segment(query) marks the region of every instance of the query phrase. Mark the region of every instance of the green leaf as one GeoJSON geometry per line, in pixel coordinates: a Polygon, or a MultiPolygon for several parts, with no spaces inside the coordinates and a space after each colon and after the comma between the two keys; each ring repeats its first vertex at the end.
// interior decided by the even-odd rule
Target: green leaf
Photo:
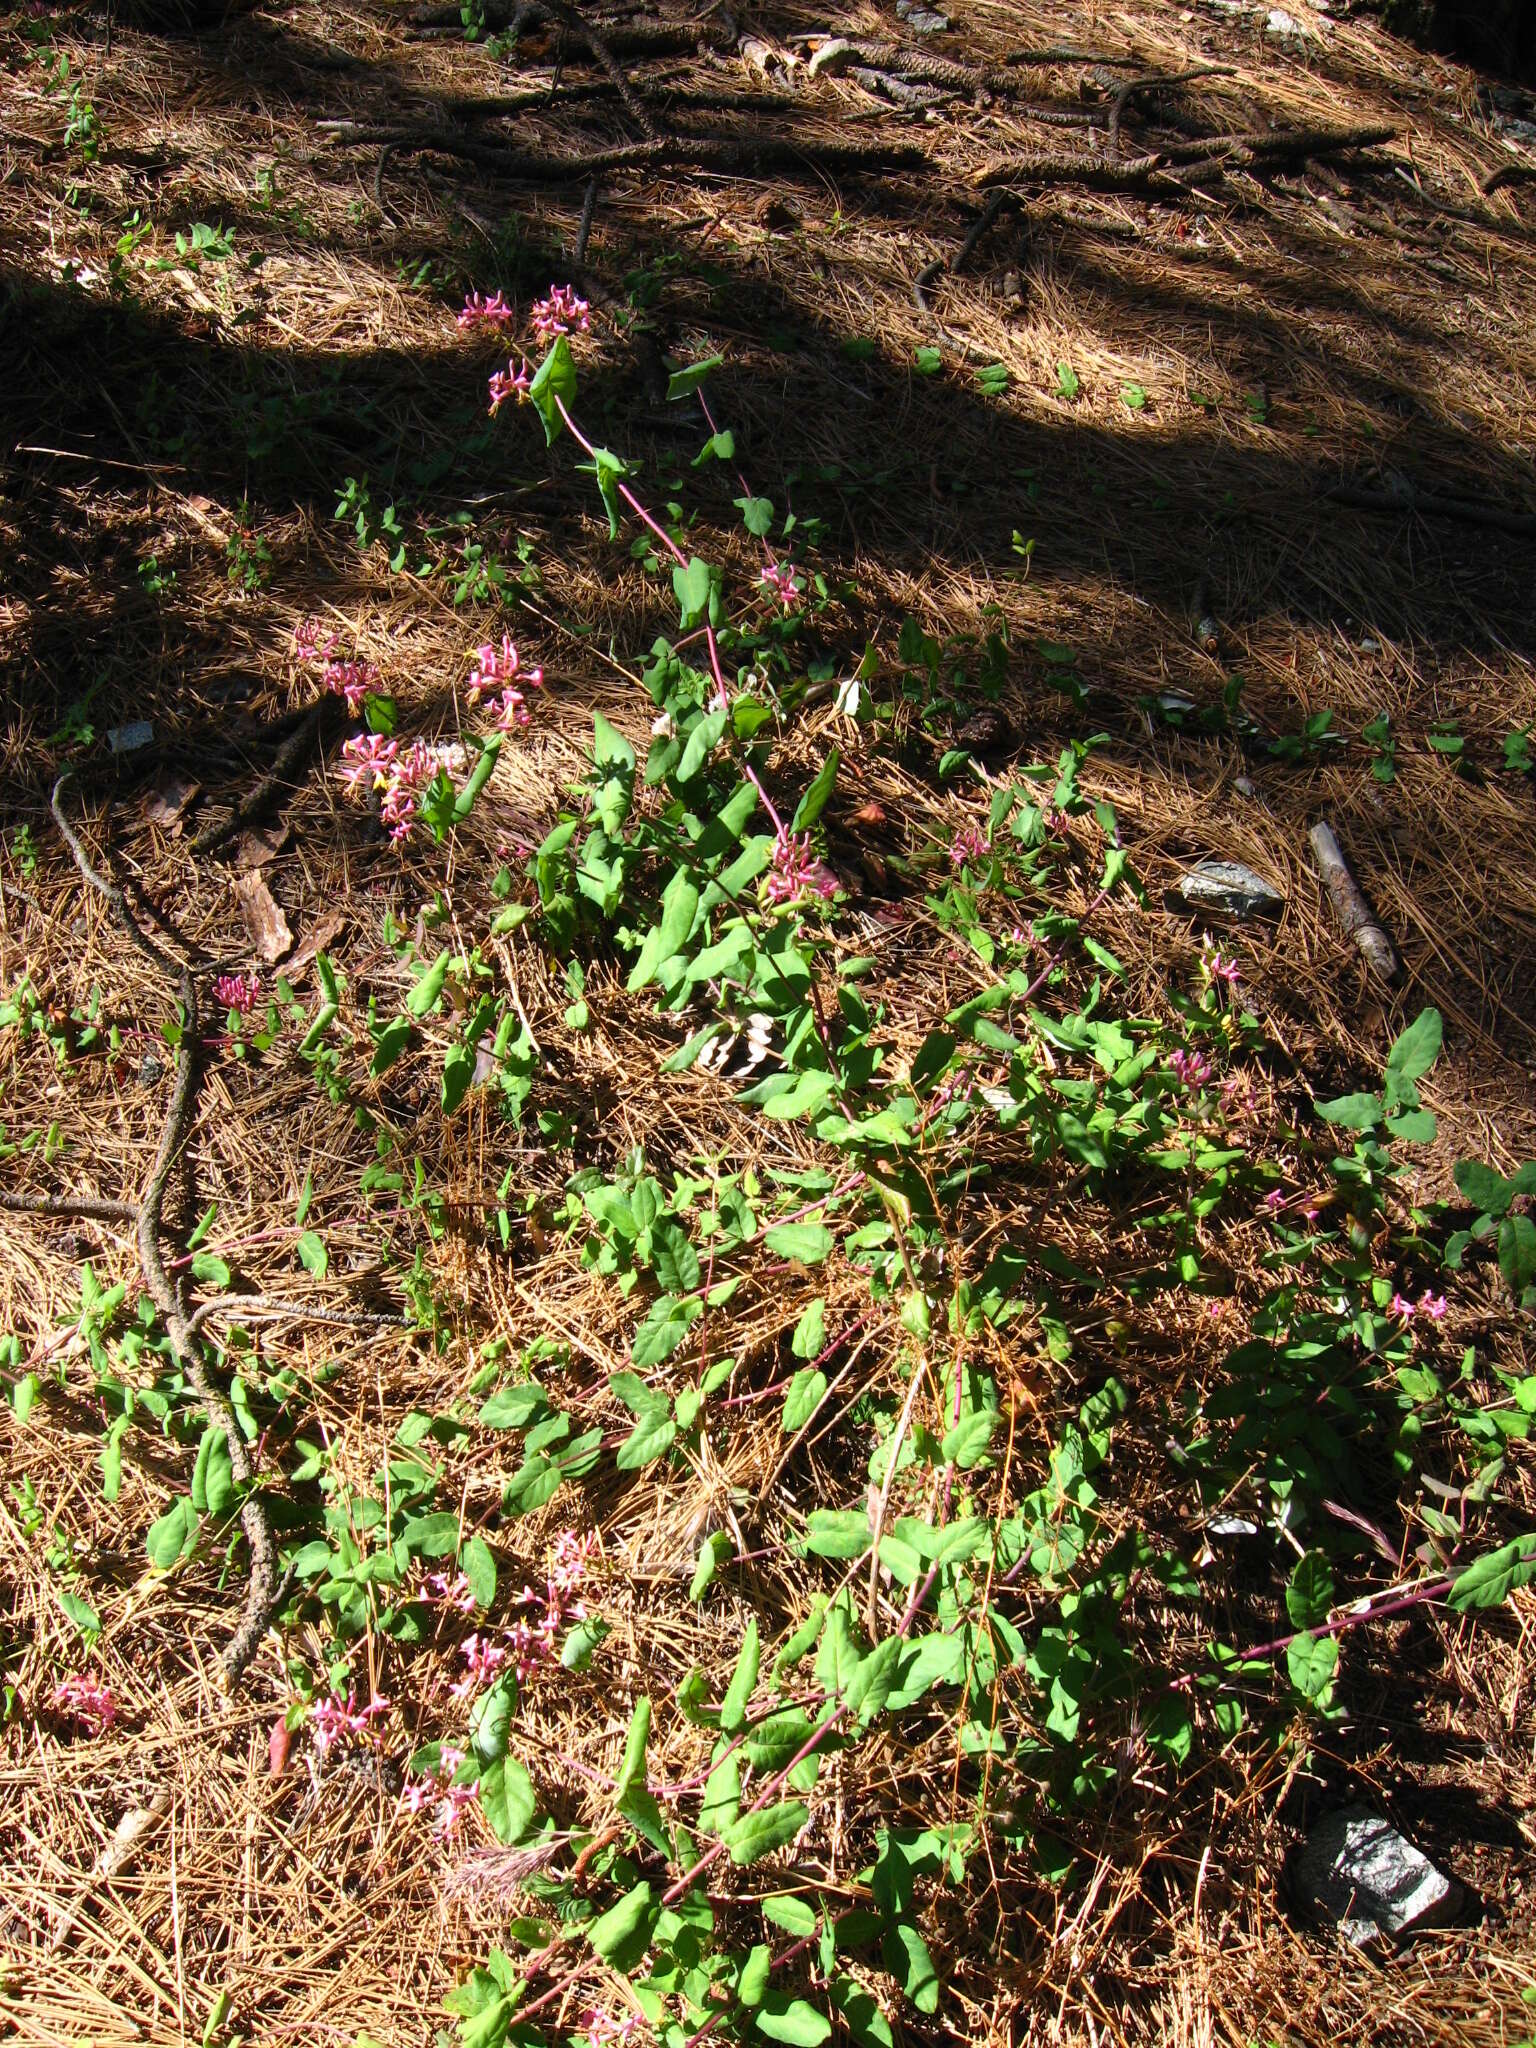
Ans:
{"type": "Polygon", "coordinates": [[[741,1967],[736,1987],[738,1999],[742,2006],[750,2009],[760,2004],[768,1988],[771,1959],[771,1953],[766,1944],[755,1944],[741,1967]]]}
{"type": "Polygon", "coordinates": [[[445,1115],[451,1115],[463,1102],[473,1081],[476,1063],[476,1053],[471,1047],[458,1043],[449,1048],[445,1058],[441,1089],[441,1106],[445,1115]]]}
{"type": "Polygon", "coordinates": [[[1293,1626],[1298,1629],[1312,1629],[1325,1621],[1334,1598],[1334,1580],[1327,1558],[1321,1551],[1312,1550],[1300,1559],[1292,1575],[1285,1594],[1287,1611],[1293,1626]]]}
{"type": "Polygon", "coordinates": [[[537,1382],[529,1381],[497,1391],[485,1402],[479,1412],[478,1422],[486,1427],[524,1429],[550,1411],[550,1403],[543,1389],[537,1382]]]}
{"type": "Polygon", "coordinates": [[[1431,1112],[1422,1108],[1402,1110],[1388,1117],[1386,1127],[1391,1139],[1400,1142],[1426,1144],[1434,1140],[1437,1129],[1436,1119],[1431,1112]]]}
{"type": "Polygon", "coordinates": [[[574,403],[577,390],[576,371],[567,340],[559,336],[535,375],[529,390],[529,397],[543,419],[547,445],[554,441],[563,426],[558,400],[568,408],[574,403]]]}
{"type": "Polygon", "coordinates": [[[804,1544],[807,1551],[820,1556],[845,1559],[859,1558],[869,1549],[872,1539],[867,1510],[845,1511],[815,1509],[808,1515],[804,1544]]]}
{"type": "Polygon", "coordinates": [[[701,717],[693,727],[676,770],[676,778],[679,784],[687,784],[695,778],[714,752],[725,730],[729,714],[723,707],[701,717]]]}
{"type": "Polygon", "coordinates": [[[537,1799],[531,1779],[525,1768],[512,1757],[502,1756],[481,1772],[479,1780],[479,1802],[499,1842],[508,1846],[518,1841],[527,1831],[537,1812],[537,1799]]]}
{"type": "Polygon", "coordinates": [[[819,819],[834,788],[840,761],[839,749],[833,747],[815,778],[803,793],[793,817],[791,830],[797,832],[809,829],[819,819]]]}
{"type": "Polygon", "coordinates": [[[227,1262],[215,1253],[199,1250],[191,1261],[191,1272],[198,1281],[222,1290],[228,1287],[231,1279],[231,1270],[227,1262]]]}
{"type": "Polygon", "coordinates": [[[1330,1689],[1338,1660],[1338,1645],[1334,1637],[1318,1637],[1304,1633],[1293,1638],[1287,1649],[1287,1667],[1292,1684],[1307,1700],[1315,1704],[1323,1704],[1330,1689]]]}
{"type": "Polygon", "coordinates": [[[464,1548],[459,1561],[477,1605],[483,1611],[489,1609],[494,1601],[497,1583],[497,1573],[494,1557],[484,1539],[478,1535],[471,1538],[464,1548]]]}
{"type": "Polygon", "coordinates": [[[1475,1561],[1457,1576],[1447,1596],[1447,1603],[1452,1609],[1463,1612],[1502,1605],[1512,1591],[1536,1578],[1536,1531],[1524,1535],[1475,1561]]]}
{"type": "Polygon", "coordinates": [[[998,1420],[998,1410],[981,1408],[964,1417],[948,1431],[943,1441],[941,1454],[946,1463],[952,1463],[965,1470],[975,1466],[985,1455],[998,1420]]]}
{"type": "Polygon", "coordinates": [[[1516,1192],[1514,1184],[1485,1163],[1474,1160],[1462,1160],[1455,1165],[1454,1176],[1458,1188],[1470,1203],[1481,1212],[1495,1218],[1502,1218],[1510,1207],[1516,1192]]]}
{"type": "Polygon", "coordinates": [[[1518,1303],[1526,1289],[1536,1282],[1536,1225],[1528,1215],[1507,1215],[1500,1224],[1497,1244],[1499,1265],[1506,1283],[1518,1303]]]}
{"type": "Polygon", "coordinates": [[[626,1746],[614,1787],[614,1799],[616,1805],[636,1789],[644,1789],[647,1783],[646,1756],[652,1716],[651,1702],[648,1695],[642,1694],[635,1703],[626,1739],[626,1746]]]}
{"type": "Polygon", "coordinates": [[[651,1884],[642,1880],[614,1906],[589,1925],[586,1931],[589,1945],[600,1958],[620,1970],[631,1971],[642,1957],[648,1944],[651,1919],[651,1884]]]}
{"type": "Polygon", "coordinates": [[[641,1420],[615,1453],[614,1463],[617,1469],[625,1471],[642,1469],[663,1455],[671,1446],[677,1436],[677,1426],[670,1414],[641,1420]]]}
{"type": "Polygon", "coordinates": [[[744,1813],[724,1834],[731,1860],[740,1867],[748,1866],[792,1841],[803,1829],[809,1818],[808,1809],[802,1800],[789,1800],[757,1811],[744,1813]]]}
{"type": "Polygon", "coordinates": [[[700,1300],[681,1302],[664,1293],[656,1301],[635,1332],[631,1348],[631,1357],[636,1367],[645,1370],[664,1362],[683,1342],[692,1323],[703,1309],[700,1300]]]}
{"type": "Polygon", "coordinates": [[[685,1230],[672,1217],[660,1217],[652,1228],[652,1263],[657,1279],[666,1292],[679,1295],[692,1293],[701,1284],[701,1270],[698,1256],[685,1230]]]}
{"type": "Polygon", "coordinates": [[[298,1239],[295,1248],[299,1261],[310,1273],[319,1278],[324,1278],[328,1270],[328,1253],[323,1241],[316,1232],[305,1230],[298,1239]]]}
{"type": "Polygon", "coordinates": [[[605,448],[596,448],[594,452],[594,465],[598,487],[608,515],[610,539],[617,539],[620,529],[620,505],[619,482],[630,474],[628,464],[605,448]]]}
{"type": "Polygon", "coordinates": [[[862,1658],[844,1690],[843,1699],[850,1712],[856,1714],[862,1726],[867,1727],[885,1706],[896,1679],[898,1662],[907,1645],[902,1637],[893,1634],[862,1658]]]}
{"type": "Polygon", "coordinates": [[[96,1611],[81,1597],[69,1589],[61,1587],[56,1589],[57,1597],[61,1608],[68,1619],[81,1633],[90,1636],[100,1635],[101,1624],[96,1611]]]}
{"type": "Polygon", "coordinates": [[[816,1411],[827,1391],[828,1382],[825,1373],[818,1369],[806,1368],[794,1374],[786,1396],[781,1428],[784,1434],[793,1435],[805,1425],[816,1411]]]}
{"type": "Polygon", "coordinates": [[[808,1266],[822,1263],[833,1250],[835,1241],[830,1231],[821,1223],[784,1223],[770,1228],[764,1233],[764,1242],[768,1251],[781,1258],[797,1260],[808,1266]]]}
{"type": "Polygon", "coordinates": [[[686,397],[710,374],[722,365],[724,360],[723,355],[715,354],[695,364],[686,366],[670,373],[668,383],[667,398],[669,402],[686,397]]]}
{"type": "Polygon", "coordinates": [[[1396,1039],[1389,1052],[1386,1064],[1387,1073],[1414,1082],[1432,1067],[1440,1052],[1443,1039],[1443,1027],[1440,1012],[1427,1007],[1396,1039]]]}
{"type": "Polygon", "coordinates": [[[1122,399],[1127,408],[1136,412],[1144,410],[1148,402],[1148,394],[1144,386],[1134,381],[1122,385],[1121,392],[1122,399]]]}
{"type": "Polygon", "coordinates": [[[791,1350],[793,1355],[802,1359],[813,1359],[819,1356],[825,1347],[825,1298],[817,1296],[801,1314],[791,1338],[791,1350]]]}
{"type": "Polygon", "coordinates": [[[1068,401],[1075,400],[1080,389],[1080,381],[1074,370],[1066,362],[1058,362],[1057,367],[1057,394],[1068,401]]]}
{"type": "Polygon", "coordinates": [[[735,1668],[720,1710],[720,1725],[723,1731],[733,1735],[740,1732],[746,1720],[746,1710],[757,1682],[759,1667],[759,1637],[757,1620],[754,1616],[749,1619],[735,1668]]]}
{"type": "Polygon", "coordinates": [[[1320,1115],[1330,1123],[1351,1129],[1363,1131],[1372,1129],[1382,1120],[1383,1106],[1380,1096],[1364,1093],[1354,1093],[1317,1105],[1320,1115]]]}
{"type": "Polygon", "coordinates": [[[759,1903],[764,1917],[797,1939],[804,1939],[814,1935],[818,1917],[813,1908],[798,1896],[781,1894],[764,1897],[759,1903]]]}
{"type": "Polygon", "coordinates": [[[632,991],[645,987],[665,963],[681,951],[692,931],[699,903],[699,891],[686,869],[681,866],[675,869],[662,898],[660,922],[648,933],[636,964],[628,979],[627,988],[632,991]]]}
{"type": "Polygon", "coordinates": [[[912,2003],[920,2012],[933,2013],[937,2007],[940,1983],[926,1944],[915,1926],[903,1918],[888,1931],[882,1946],[882,1958],[890,1971],[901,1983],[912,2003]]]}
{"type": "Polygon", "coordinates": [[[392,1020],[379,1035],[370,1066],[370,1075],[376,1079],[382,1077],[402,1054],[410,1040],[413,1026],[409,1017],[399,1016],[392,1020]]]}
{"type": "Polygon", "coordinates": [[[938,373],[942,367],[942,353],[936,346],[924,345],[916,348],[914,355],[915,366],[920,374],[930,376],[938,373]]]}
{"type": "Polygon", "coordinates": [[[407,1554],[437,1559],[454,1555],[459,1545],[460,1525],[458,1516],[453,1512],[443,1511],[410,1518],[406,1523],[400,1539],[407,1554]]]}
{"type": "Polygon", "coordinates": [[[470,1748],[483,1767],[487,1768],[505,1757],[509,1740],[511,1723],[517,1702],[517,1682],[510,1674],[499,1679],[475,1700],[469,1715],[468,1726],[470,1748]]]}
{"type": "Polygon", "coordinates": [[[689,1600],[696,1603],[701,1600],[720,1567],[731,1556],[732,1542],[726,1531],[717,1531],[706,1537],[699,1550],[695,1573],[689,1589],[689,1600]]]}
{"type": "Polygon", "coordinates": [[[790,2048],[818,2048],[829,2039],[832,2031],[830,2020],[805,2000],[780,1994],[766,1996],[755,2015],[756,2029],[773,2041],[790,2044],[790,2048]]]}
{"type": "Polygon", "coordinates": [[[744,525],[749,533],[758,538],[766,538],[771,531],[774,514],[772,501],[762,497],[748,496],[736,498],[733,502],[742,513],[744,525]]]}
{"type": "Polygon", "coordinates": [[[198,1540],[199,1524],[197,1512],[189,1498],[182,1497],[162,1516],[151,1525],[146,1537],[146,1548],[150,1564],[158,1570],[167,1571],[192,1552],[198,1540]]]}
{"type": "Polygon", "coordinates": [[[436,959],[414,983],[406,998],[406,1007],[412,1018],[422,1019],[433,1009],[441,998],[450,959],[450,952],[444,948],[436,959]]]}
{"type": "Polygon", "coordinates": [[[708,564],[695,555],[686,566],[675,565],[672,572],[673,589],[680,609],[682,627],[685,631],[699,622],[708,610],[715,587],[715,576],[708,564]]]}
{"type": "Polygon", "coordinates": [[[594,726],[593,760],[597,766],[626,775],[634,773],[636,757],[632,746],[601,712],[594,711],[594,726]]]}
{"type": "Polygon", "coordinates": [[[234,1483],[228,1442],[224,1430],[210,1424],[205,1430],[199,1446],[190,1488],[192,1506],[200,1513],[222,1514],[234,1498],[234,1483]]]}

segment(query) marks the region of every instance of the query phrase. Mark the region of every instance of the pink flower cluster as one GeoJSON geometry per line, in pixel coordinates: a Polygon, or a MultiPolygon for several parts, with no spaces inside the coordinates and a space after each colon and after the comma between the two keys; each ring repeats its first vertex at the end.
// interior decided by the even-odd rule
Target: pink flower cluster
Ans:
{"type": "Polygon", "coordinates": [[[258,978],[253,974],[248,977],[224,974],[217,977],[214,983],[214,999],[224,1008],[235,1012],[243,1017],[248,1016],[255,1007],[259,998],[260,986],[258,978]]]}
{"type": "Polygon", "coordinates": [[[519,1597],[529,1612],[513,1624],[507,1633],[520,1684],[525,1683],[543,1665],[557,1660],[556,1639],[567,1622],[585,1619],[588,1610],[578,1596],[586,1577],[587,1561],[596,1539],[592,1536],[578,1538],[573,1531],[565,1531],[556,1537],[543,1593],[525,1584],[519,1597]]]}
{"type": "Polygon", "coordinates": [[[965,866],[968,861],[984,859],[990,851],[989,841],[983,832],[975,825],[967,825],[957,832],[949,850],[949,857],[952,868],[958,870],[965,866]]]}
{"type": "Polygon", "coordinates": [[[1445,1295],[1436,1296],[1427,1288],[1416,1303],[1397,1292],[1393,1294],[1390,1305],[1391,1312],[1405,1322],[1411,1322],[1416,1314],[1422,1313],[1431,1321],[1439,1323],[1447,1312],[1448,1304],[1445,1295]]]}
{"type": "Polygon", "coordinates": [[[531,374],[525,358],[515,370],[513,362],[509,359],[506,371],[493,371],[488,381],[489,411],[493,417],[502,404],[514,398],[520,402],[527,397],[531,386],[531,374]]]}
{"type": "Polygon", "coordinates": [[[58,1686],[53,1695],[53,1704],[56,1709],[71,1716],[92,1737],[99,1735],[116,1720],[117,1708],[113,1694],[105,1682],[89,1674],[78,1674],[70,1677],[58,1686]]]}
{"type": "Polygon", "coordinates": [[[523,689],[543,687],[542,667],[522,668],[518,651],[509,636],[504,636],[499,650],[487,642],[476,650],[476,666],[470,677],[467,692],[471,702],[478,705],[484,697],[498,729],[508,733],[530,721],[523,689]]]}
{"type": "Polygon", "coordinates": [[[1209,1061],[1199,1052],[1192,1053],[1181,1048],[1170,1057],[1169,1069],[1186,1089],[1197,1089],[1202,1087],[1211,1079],[1212,1071],[1209,1061]]]}
{"type": "Polygon", "coordinates": [[[800,588],[796,581],[792,566],[786,563],[771,563],[764,568],[759,579],[762,585],[775,596],[786,612],[796,610],[800,601],[800,588]]]}
{"type": "Polygon", "coordinates": [[[334,636],[313,617],[299,621],[294,630],[295,657],[301,664],[321,666],[321,682],[328,691],[345,699],[349,712],[355,716],[361,712],[368,697],[376,691],[380,674],[374,664],[358,659],[343,659],[338,654],[334,636]]]}
{"type": "MultiPolygon", "coordinates": [[[[1265,1197],[1265,1205],[1276,1218],[1291,1205],[1291,1200],[1282,1188],[1276,1187],[1265,1197]]],[[[1297,1198],[1300,1214],[1308,1224],[1315,1223],[1321,1212],[1319,1204],[1310,1197],[1305,1195],[1297,1198]]]]}
{"type": "Polygon", "coordinates": [[[451,1578],[444,1572],[430,1573],[424,1583],[427,1600],[442,1609],[469,1614],[475,1613],[478,1604],[467,1575],[461,1571],[451,1578]]]}
{"type": "Polygon", "coordinates": [[[494,331],[514,320],[514,311],[505,301],[499,289],[494,295],[489,297],[476,293],[467,295],[462,309],[457,317],[457,326],[462,331],[472,331],[484,327],[494,331]]]}
{"type": "Polygon", "coordinates": [[[463,1700],[471,1698],[485,1685],[493,1681],[511,1653],[507,1648],[495,1644],[487,1637],[472,1633],[459,1647],[468,1667],[462,1679],[449,1689],[453,1698],[463,1700]]]}
{"type": "Polygon", "coordinates": [[[1202,944],[1201,971],[1208,985],[1223,983],[1230,989],[1236,989],[1242,978],[1236,959],[1224,956],[1207,935],[1202,944]]]}
{"type": "Polygon", "coordinates": [[[445,1744],[440,1747],[438,1764],[434,1772],[406,1786],[401,1796],[403,1808],[411,1814],[419,1814],[435,1806],[437,1810],[433,1831],[446,1841],[457,1834],[465,1810],[479,1799],[479,1784],[456,1785],[451,1782],[463,1760],[466,1752],[445,1744]]]}
{"type": "Polygon", "coordinates": [[[830,901],[837,892],[837,881],[829,868],[815,856],[810,833],[795,834],[781,827],[775,839],[765,889],[768,901],[776,905],[792,903],[807,894],[830,901]]]}
{"type": "Polygon", "coordinates": [[[536,339],[546,344],[561,335],[590,332],[590,311],[588,302],[578,297],[572,286],[553,286],[545,299],[537,302],[531,307],[531,320],[536,339]]]}
{"type": "Polygon", "coordinates": [[[639,2013],[630,2013],[619,2019],[600,2008],[593,2007],[584,2014],[580,2023],[595,2048],[624,2048],[642,2022],[639,2013]]]}
{"type": "Polygon", "coordinates": [[[353,793],[369,787],[380,792],[380,817],[396,844],[408,838],[417,821],[417,792],[426,789],[439,773],[448,771],[454,755],[419,738],[405,745],[376,734],[356,734],[344,744],[340,777],[353,793]]]}
{"type": "Polygon", "coordinates": [[[373,1721],[389,1712],[391,1703],[385,1695],[374,1698],[364,1707],[359,1708],[355,1689],[350,1687],[344,1702],[338,1692],[326,1700],[314,1702],[309,1713],[314,1727],[315,1746],[323,1756],[339,1741],[346,1737],[367,1737],[373,1721]]]}

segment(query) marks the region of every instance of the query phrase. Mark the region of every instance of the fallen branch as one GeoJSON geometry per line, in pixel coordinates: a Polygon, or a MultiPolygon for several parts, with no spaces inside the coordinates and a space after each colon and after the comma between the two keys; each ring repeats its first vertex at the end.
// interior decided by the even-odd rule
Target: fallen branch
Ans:
{"type": "Polygon", "coordinates": [[[276,1546],[264,1507],[252,1487],[255,1475],[249,1451],[226,1393],[213,1382],[181,1294],[166,1270],[160,1244],[166,1191],[171,1172],[186,1143],[192,1119],[200,1032],[197,986],[191,967],[163,952],[141,929],[122,890],[93,866],[63,809],[63,793],[72,777],[68,770],[56,781],[51,800],[52,813],[84,881],[105,898],[134,943],[177,988],[182,1014],[175,1077],[155,1159],[135,1212],[138,1258],[147,1290],[164,1323],[176,1359],[198,1399],[209,1423],[224,1432],[235,1484],[247,1489],[240,1511],[251,1559],[246,1597],[237,1629],[220,1657],[230,1691],[237,1686],[255,1654],[280,1594],[276,1546]]]}
{"type": "Polygon", "coordinates": [[[1124,115],[1131,101],[1145,92],[1172,88],[1206,78],[1233,75],[1233,66],[1203,66],[1172,74],[1148,74],[1127,80],[1117,87],[1111,101],[1108,118],[1108,151],[1111,158],[1118,160],[1121,154],[1120,131],[1124,115]]]}
{"type": "Polygon", "coordinates": [[[1398,962],[1387,935],[1376,920],[1356,882],[1331,826],[1321,821],[1311,829],[1310,840],[1334,914],[1347,937],[1354,940],[1370,968],[1383,982],[1392,983],[1398,976],[1398,962]]]}
{"type": "Polygon", "coordinates": [[[555,156],[477,140],[448,129],[399,127],[339,120],[318,124],[329,139],[343,146],[384,144],[404,153],[435,153],[473,162],[510,179],[535,183],[575,182],[629,168],[668,167],[735,173],[770,171],[839,172],[929,168],[928,156],[912,146],[855,146],[803,144],[779,137],[713,138],[669,136],[568,156],[555,156]]]}
{"type": "Polygon", "coordinates": [[[1188,187],[1212,171],[1222,176],[1229,170],[1264,170],[1352,153],[1391,140],[1397,131],[1386,126],[1349,129],[1301,129],[1225,137],[1169,145],[1143,157],[1114,165],[1096,158],[1032,152],[995,160],[972,175],[972,186],[1074,183],[1091,190],[1188,197],[1188,187]]]}
{"type": "Polygon", "coordinates": [[[1529,182],[1536,182],[1536,164],[1511,164],[1500,167],[1488,176],[1481,184],[1481,190],[1484,196],[1491,196],[1504,187],[1529,182]]]}
{"type": "Polygon", "coordinates": [[[1330,501],[1373,513],[1435,517],[1456,520],[1470,526],[1524,536],[1536,532],[1536,515],[1524,514],[1474,501],[1421,491],[1410,485],[1394,489],[1374,489],[1342,484],[1331,487],[1325,494],[1330,501]]]}
{"type": "MultiPolygon", "coordinates": [[[[286,783],[290,775],[324,735],[324,731],[339,706],[339,699],[324,697],[304,717],[274,755],[271,768],[222,823],[207,825],[189,843],[193,856],[203,856],[215,851],[262,813],[286,783]]],[[[386,148],[380,160],[376,191],[390,150],[386,148]]]]}

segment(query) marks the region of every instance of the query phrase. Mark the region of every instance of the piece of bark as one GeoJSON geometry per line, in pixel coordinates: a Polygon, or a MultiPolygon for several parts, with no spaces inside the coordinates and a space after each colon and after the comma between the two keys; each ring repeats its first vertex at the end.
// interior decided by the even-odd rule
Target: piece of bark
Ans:
{"type": "Polygon", "coordinates": [[[249,871],[235,877],[234,889],[252,944],[261,960],[268,965],[274,965],[293,948],[293,936],[285,916],[259,872],[249,871]]]}
{"type": "Polygon", "coordinates": [[[237,841],[233,854],[233,865],[239,871],[249,871],[265,866],[288,846],[292,838],[292,829],[285,822],[246,830],[237,841]]]}
{"type": "Polygon", "coordinates": [[[1376,920],[1356,882],[1331,826],[1322,820],[1311,829],[1310,840],[1333,912],[1347,937],[1353,939],[1373,973],[1389,985],[1396,980],[1399,968],[1395,952],[1384,930],[1376,920]]]}
{"type": "Polygon", "coordinates": [[[346,913],[338,910],[326,914],[305,936],[287,964],[285,971],[287,980],[296,987],[302,982],[318,953],[332,945],[345,929],[348,921],[346,913]]]}

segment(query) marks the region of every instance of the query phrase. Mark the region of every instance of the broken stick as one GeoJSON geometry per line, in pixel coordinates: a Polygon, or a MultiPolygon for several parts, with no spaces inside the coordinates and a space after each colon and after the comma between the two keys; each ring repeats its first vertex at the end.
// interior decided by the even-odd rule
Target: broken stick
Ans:
{"type": "Polygon", "coordinates": [[[1372,972],[1387,984],[1396,980],[1399,971],[1397,958],[1386,934],[1373,915],[1351,872],[1332,827],[1322,820],[1311,829],[1310,840],[1334,914],[1346,935],[1354,940],[1372,972]]]}

